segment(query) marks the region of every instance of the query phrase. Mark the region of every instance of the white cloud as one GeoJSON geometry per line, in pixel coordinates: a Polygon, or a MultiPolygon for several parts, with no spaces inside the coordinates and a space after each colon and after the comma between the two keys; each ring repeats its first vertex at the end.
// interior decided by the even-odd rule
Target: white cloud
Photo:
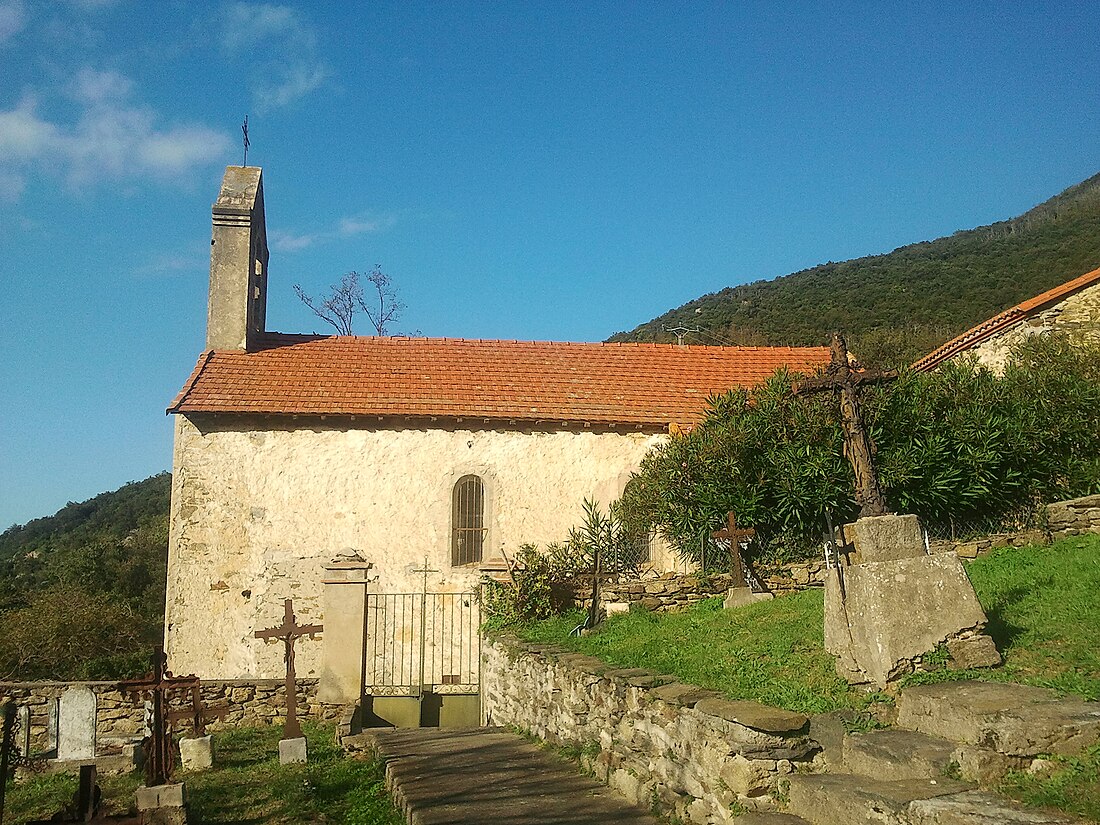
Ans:
{"type": "Polygon", "coordinates": [[[118,0],[69,0],[70,5],[79,10],[92,12],[111,7],[118,4],[118,0]]]}
{"type": "Polygon", "coordinates": [[[220,41],[223,50],[227,55],[246,59],[252,67],[251,86],[255,107],[261,112],[288,105],[318,89],[331,73],[318,54],[316,34],[311,26],[301,18],[295,8],[285,5],[237,2],[225,6],[222,15],[220,41]]]}
{"type": "Polygon", "coordinates": [[[271,233],[271,245],[276,251],[291,252],[307,248],[318,242],[320,236],[315,233],[297,233],[287,230],[276,230],[271,233]]]}
{"type": "Polygon", "coordinates": [[[12,38],[22,30],[26,23],[26,10],[23,0],[0,0],[0,46],[12,38]]]}
{"type": "Polygon", "coordinates": [[[0,176],[8,182],[2,187],[8,195],[22,186],[30,169],[60,174],[72,185],[84,185],[104,180],[125,180],[148,175],[164,180],[179,180],[197,167],[220,160],[232,146],[228,135],[200,124],[160,125],[154,109],[131,101],[132,84],[128,78],[116,72],[85,69],[77,73],[69,92],[79,106],[79,113],[72,123],[52,122],[39,115],[36,98],[26,95],[14,109],[0,112],[0,176]]]}
{"type": "Polygon", "coordinates": [[[388,215],[380,217],[353,216],[341,218],[334,227],[313,232],[295,232],[288,230],[275,230],[270,235],[272,247],[279,252],[293,252],[341,238],[347,238],[363,234],[383,232],[395,225],[397,221],[396,216],[388,215]]]}
{"type": "Polygon", "coordinates": [[[133,86],[132,81],[116,71],[99,71],[86,67],[79,71],[72,85],[71,93],[75,101],[89,105],[98,105],[125,99],[130,96],[133,86]]]}
{"type": "Polygon", "coordinates": [[[139,276],[160,276],[171,275],[182,272],[190,272],[203,269],[208,265],[206,259],[202,253],[204,249],[194,254],[189,253],[169,254],[160,255],[150,261],[135,268],[132,273],[139,276]]]}
{"type": "Polygon", "coordinates": [[[221,38],[222,48],[231,53],[256,45],[266,39],[288,35],[295,37],[301,37],[306,31],[299,20],[293,7],[264,4],[237,2],[225,8],[221,38]]]}
{"type": "Polygon", "coordinates": [[[327,68],[320,64],[302,65],[293,66],[282,72],[278,82],[261,84],[255,90],[256,101],[262,111],[287,105],[304,96],[320,86],[328,75],[327,68]]]}

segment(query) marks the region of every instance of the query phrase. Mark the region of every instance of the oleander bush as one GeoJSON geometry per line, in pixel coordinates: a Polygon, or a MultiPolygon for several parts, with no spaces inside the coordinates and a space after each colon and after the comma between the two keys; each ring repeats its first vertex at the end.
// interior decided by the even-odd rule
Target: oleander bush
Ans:
{"type": "MultiPolygon", "coordinates": [[[[951,362],[933,374],[903,372],[894,383],[863,388],[861,400],[884,493],[894,511],[917,513],[929,527],[951,523],[1029,525],[1041,517],[1044,502],[1100,492],[1100,348],[1054,336],[1034,339],[1015,351],[1002,377],[967,361],[951,362]]],[[[798,397],[790,390],[794,376],[781,370],[752,391],[735,390],[713,398],[704,420],[695,429],[652,450],[620,503],[629,530],[657,529],[681,555],[699,561],[703,542],[732,509],[741,524],[757,528],[756,555],[765,561],[784,561],[817,553],[827,520],[840,524],[856,516],[852,472],[845,458],[836,402],[830,396],[798,397]]]]}

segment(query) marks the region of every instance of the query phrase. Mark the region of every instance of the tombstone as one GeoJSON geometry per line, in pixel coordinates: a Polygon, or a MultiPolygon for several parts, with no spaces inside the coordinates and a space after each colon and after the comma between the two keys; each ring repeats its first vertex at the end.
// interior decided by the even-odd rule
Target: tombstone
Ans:
{"type": "Polygon", "coordinates": [[[47,717],[46,740],[45,753],[56,755],[58,744],[59,708],[59,700],[55,698],[47,700],[47,717]]]}
{"type": "Polygon", "coordinates": [[[31,715],[30,708],[24,705],[18,707],[15,725],[15,744],[21,756],[25,759],[30,757],[31,747],[31,715]]]}
{"type": "Polygon", "coordinates": [[[88,687],[70,687],[63,692],[58,702],[57,723],[57,760],[74,760],[91,759],[96,756],[96,729],[97,701],[95,693],[88,687]]]}
{"type": "Polygon", "coordinates": [[[945,642],[967,652],[968,663],[999,664],[1000,658],[991,639],[983,634],[987,619],[959,558],[954,554],[928,555],[917,515],[895,515],[888,510],[872,460],[874,450],[860,416],[859,390],[862,385],[893,380],[890,373],[854,370],[842,336],[833,335],[832,360],[824,375],[795,385],[795,394],[831,391],[839,400],[845,448],[855,479],[855,497],[862,517],[845,527],[844,535],[854,551],[845,556],[837,553],[837,563],[830,568],[825,582],[825,649],[837,657],[837,673],[852,684],[872,683],[881,688],[913,670],[917,660],[945,642]]]}

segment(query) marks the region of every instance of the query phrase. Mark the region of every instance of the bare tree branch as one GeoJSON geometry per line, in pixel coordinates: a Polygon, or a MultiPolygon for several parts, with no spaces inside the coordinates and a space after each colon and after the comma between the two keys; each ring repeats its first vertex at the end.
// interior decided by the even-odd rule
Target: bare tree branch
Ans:
{"type": "Polygon", "coordinates": [[[364,296],[360,293],[360,305],[374,328],[377,335],[381,336],[390,335],[389,325],[398,319],[405,306],[398,298],[389,276],[382,272],[380,265],[376,265],[366,279],[375,286],[377,307],[368,306],[364,296]]]}
{"type": "Polygon", "coordinates": [[[368,305],[360,272],[352,271],[345,274],[338,284],[331,285],[328,297],[316,301],[297,284],[293,287],[299,298],[314,314],[335,328],[339,335],[353,335],[353,324],[357,313],[361,311],[367,315],[376,335],[385,336],[390,334],[390,325],[398,319],[405,306],[398,298],[389,276],[382,272],[379,264],[367,275],[367,280],[374,286],[375,294],[368,305]]]}

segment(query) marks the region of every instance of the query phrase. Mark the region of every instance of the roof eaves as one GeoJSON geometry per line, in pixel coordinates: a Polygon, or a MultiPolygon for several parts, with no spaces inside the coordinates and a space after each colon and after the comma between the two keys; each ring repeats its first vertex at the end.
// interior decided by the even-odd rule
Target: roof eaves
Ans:
{"type": "Polygon", "coordinates": [[[166,415],[180,412],[183,405],[187,399],[187,397],[194,388],[206,367],[216,352],[213,350],[208,350],[201,355],[191,375],[182,388],[176,397],[165,411],[166,415]]]}

